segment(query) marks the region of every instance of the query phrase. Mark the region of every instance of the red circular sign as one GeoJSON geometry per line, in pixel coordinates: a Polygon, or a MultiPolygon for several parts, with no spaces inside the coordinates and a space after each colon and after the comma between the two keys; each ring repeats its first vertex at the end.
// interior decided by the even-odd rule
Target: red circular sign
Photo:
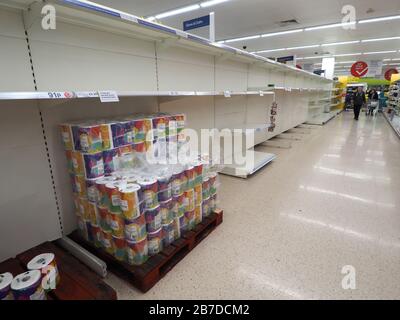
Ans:
{"type": "Polygon", "coordinates": [[[357,61],[359,62],[354,63],[351,68],[351,74],[356,77],[361,77],[365,76],[368,72],[368,65],[367,63],[362,61],[357,61]]]}
{"type": "Polygon", "coordinates": [[[399,73],[397,69],[392,68],[387,70],[386,69],[385,75],[385,79],[389,81],[391,80],[391,76],[394,74],[398,74],[399,73]]]}

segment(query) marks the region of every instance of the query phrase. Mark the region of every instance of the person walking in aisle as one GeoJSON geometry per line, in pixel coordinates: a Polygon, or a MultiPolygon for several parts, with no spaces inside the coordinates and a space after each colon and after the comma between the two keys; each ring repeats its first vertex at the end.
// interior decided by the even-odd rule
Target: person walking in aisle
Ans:
{"type": "Polygon", "coordinates": [[[367,116],[371,115],[372,117],[375,108],[378,107],[378,101],[379,97],[378,94],[375,89],[371,89],[368,95],[369,103],[369,107],[367,112],[367,116]]]}
{"type": "Polygon", "coordinates": [[[361,109],[364,104],[365,106],[366,101],[365,92],[364,93],[362,86],[358,87],[356,93],[355,93],[353,98],[354,108],[354,119],[357,120],[358,120],[361,109]]]}

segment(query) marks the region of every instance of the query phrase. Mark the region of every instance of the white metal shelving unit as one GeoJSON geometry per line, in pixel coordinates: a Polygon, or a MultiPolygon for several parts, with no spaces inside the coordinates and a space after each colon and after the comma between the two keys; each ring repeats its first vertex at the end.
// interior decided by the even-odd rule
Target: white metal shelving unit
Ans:
{"type": "Polygon", "coordinates": [[[55,239],[67,234],[76,228],[65,157],[57,125],[66,121],[122,115],[139,112],[183,112],[187,114],[187,126],[196,130],[204,128],[234,128],[259,124],[265,117],[265,110],[275,98],[279,105],[275,131],[271,133],[264,129],[256,133],[258,143],[307,121],[309,96],[332,90],[332,82],[311,73],[278,63],[259,56],[142,19],[133,15],[83,1],[73,0],[40,2],[31,0],[0,1],[0,69],[3,75],[0,79],[0,125],[2,129],[1,147],[4,153],[4,173],[1,181],[0,210],[0,231],[4,240],[0,246],[0,261],[44,241],[55,239]],[[44,31],[41,26],[41,6],[46,3],[54,3],[57,13],[57,29],[44,31]],[[119,103],[100,103],[97,92],[103,90],[115,90],[120,98],[119,103]]]}

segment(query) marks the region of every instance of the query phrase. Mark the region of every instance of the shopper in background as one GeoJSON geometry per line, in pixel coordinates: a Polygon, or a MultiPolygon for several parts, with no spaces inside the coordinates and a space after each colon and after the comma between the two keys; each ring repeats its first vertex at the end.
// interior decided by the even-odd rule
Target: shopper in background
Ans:
{"type": "Polygon", "coordinates": [[[378,94],[375,89],[371,89],[368,95],[369,103],[368,111],[367,112],[367,116],[371,115],[372,116],[374,111],[377,106],[378,108],[378,102],[379,98],[378,94]]]}
{"type": "Polygon", "coordinates": [[[348,90],[346,94],[345,99],[344,111],[347,111],[347,108],[350,108],[352,106],[352,102],[353,94],[351,90],[348,90]]]}
{"type": "Polygon", "coordinates": [[[357,120],[358,120],[360,112],[361,109],[364,104],[365,106],[366,101],[365,92],[364,92],[362,87],[358,87],[356,93],[355,93],[353,98],[354,108],[354,119],[357,120]]]}

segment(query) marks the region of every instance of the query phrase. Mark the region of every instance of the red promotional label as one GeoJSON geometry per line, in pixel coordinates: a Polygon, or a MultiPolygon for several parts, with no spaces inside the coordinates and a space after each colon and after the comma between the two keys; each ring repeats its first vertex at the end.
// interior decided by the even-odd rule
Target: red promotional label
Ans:
{"type": "Polygon", "coordinates": [[[398,73],[397,69],[392,68],[387,70],[386,69],[385,75],[385,79],[389,81],[391,80],[391,76],[394,74],[398,74],[399,72],[398,73]]]}
{"type": "Polygon", "coordinates": [[[356,77],[361,77],[365,76],[368,72],[368,65],[367,63],[362,61],[357,61],[359,62],[354,63],[351,68],[351,74],[356,77]]]}

